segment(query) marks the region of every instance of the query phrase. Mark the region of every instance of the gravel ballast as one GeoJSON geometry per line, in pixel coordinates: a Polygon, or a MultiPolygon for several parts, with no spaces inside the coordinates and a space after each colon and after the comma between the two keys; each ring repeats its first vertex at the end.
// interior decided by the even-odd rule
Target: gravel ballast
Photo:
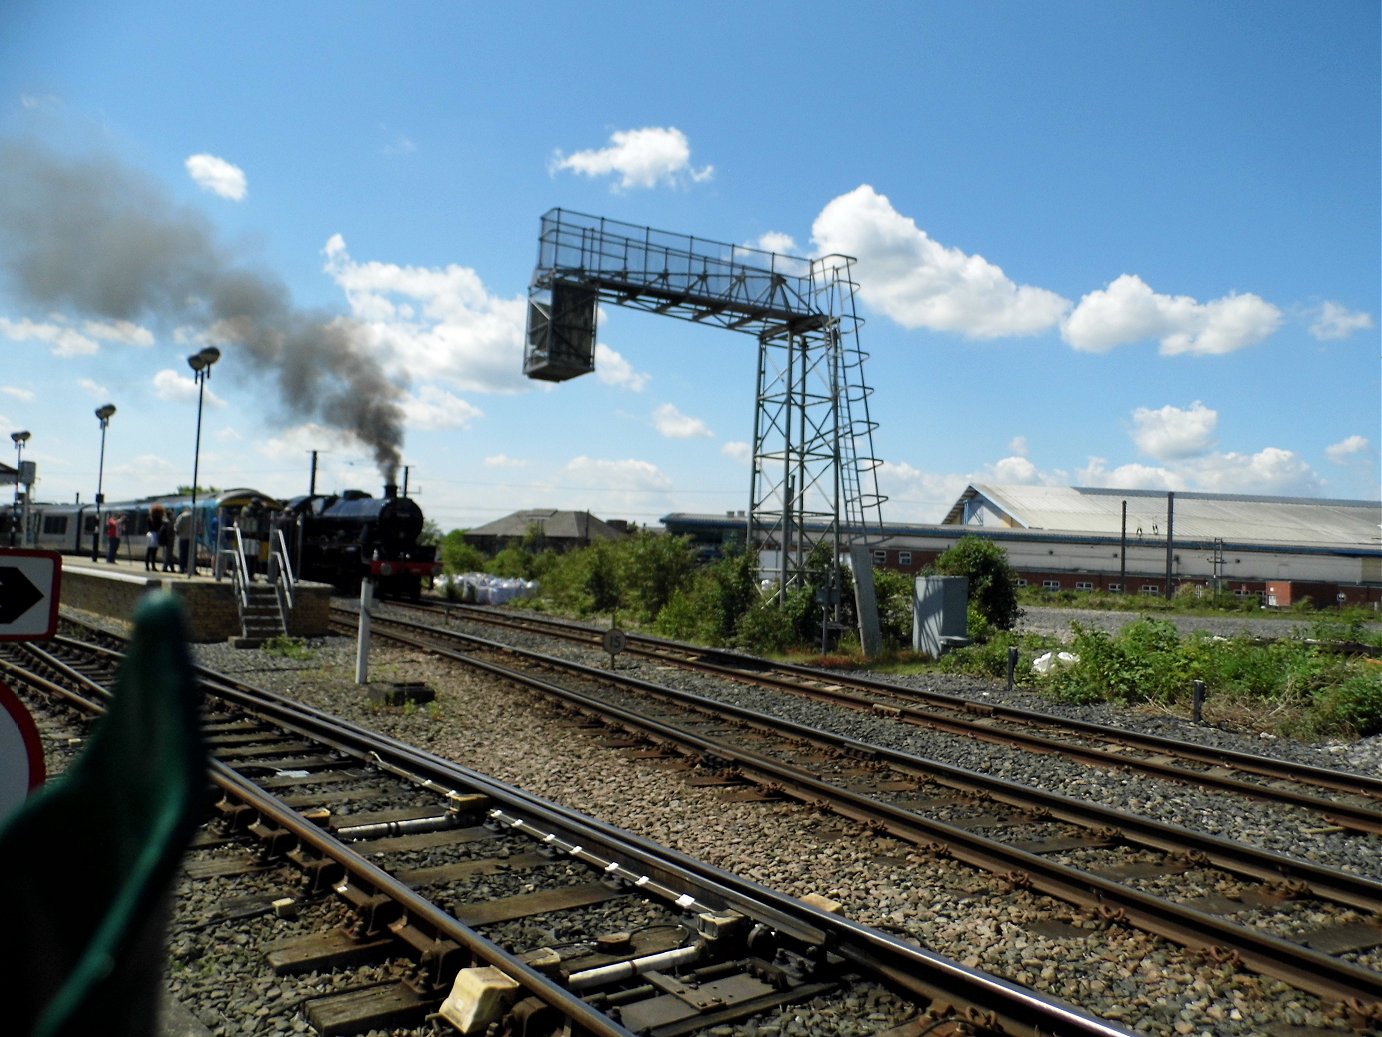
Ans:
{"type": "MultiPolygon", "coordinates": [[[[356,647],[351,639],[329,638],[311,644],[311,659],[295,660],[215,644],[196,647],[202,663],[400,738],[793,895],[818,893],[840,902],[849,916],[916,940],[928,948],[1061,998],[1143,1034],[1258,1034],[1272,1024],[1341,1028],[1339,1010],[1281,984],[1187,952],[1130,929],[1112,931],[1112,951],[1076,970],[1062,966],[1072,956],[1060,941],[1031,933],[1029,924],[1050,919],[1092,927],[1090,917],[1033,893],[994,908],[983,900],[989,877],[788,803],[742,804],[684,781],[684,774],[600,745],[598,735],[576,730],[532,694],[454,668],[418,651],[374,645],[369,668],[372,682],[425,681],[438,693],[434,704],[404,710],[372,706],[364,688],[352,684],[356,647]]],[[[1013,753],[816,704],[699,678],[673,675],[677,684],[692,682],[696,691],[921,755],[1071,795],[1084,796],[1164,820],[1377,876],[1382,874],[1376,840],[1327,833],[1303,834],[1318,818],[1287,822],[1234,800],[1166,783],[1013,753]]],[[[1374,772],[1382,760],[1381,740],[1347,746],[1313,746],[1197,727],[1176,719],[1071,707],[1071,714],[1249,751],[1374,772]]],[[[945,692],[1044,709],[1031,695],[964,678],[927,678],[945,692]]],[[[668,680],[668,670],[621,660],[620,666],[649,679],[668,680]]]]}

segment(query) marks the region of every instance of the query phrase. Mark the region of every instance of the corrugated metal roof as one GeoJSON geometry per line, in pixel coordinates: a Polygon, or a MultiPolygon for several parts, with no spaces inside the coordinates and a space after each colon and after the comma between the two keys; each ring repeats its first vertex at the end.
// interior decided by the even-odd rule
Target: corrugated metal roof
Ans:
{"type": "MultiPolygon", "coordinates": [[[[1377,545],[1382,542],[1382,502],[1176,492],[1174,499],[1174,534],[1177,538],[1238,540],[1309,544],[1377,545]]],[[[945,524],[963,524],[965,515],[980,511],[987,513],[986,525],[1005,525],[1019,528],[1106,533],[1121,533],[1123,501],[1128,503],[1128,532],[1166,533],[1168,496],[1160,491],[1044,486],[975,484],[968,488],[944,520],[945,524]]]]}

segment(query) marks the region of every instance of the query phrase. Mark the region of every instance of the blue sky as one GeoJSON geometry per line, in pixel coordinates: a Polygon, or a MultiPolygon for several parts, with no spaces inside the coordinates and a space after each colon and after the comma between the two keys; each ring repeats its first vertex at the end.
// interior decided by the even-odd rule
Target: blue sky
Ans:
{"type": "Polygon", "coordinates": [[[197,392],[185,357],[212,341],[224,352],[206,385],[200,482],[289,495],[306,491],[310,450],[320,450],[319,490],[381,487],[373,452],[348,430],[379,399],[401,406],[399,453],[420,504],[444,529],[477,525],[522,507],[578,508],[651,525],[669,511],[719,512],[747,507],[757,344],[753,337],[614,307],[601,308],[597,373],[553,387],[521,376],[524,308],[542,214],[553,207],[799,255],[854,255],[886,520],[937,522],[969,482],[1038,483],[1374,499],[1380,495],[1379,6],[1372,0],[1328,2],[890,3],[169,4],[8,0],[0,17],[0,434],[28,428],[40,500],[93,497],[101,438],[93,408],[112,401],[103,483],[109,499],[167,492],[191,481],[197,392]],[[250,285],[263,319],[251,334],[212,299],[250,285]],[[380,392],[341,408],[342,387],[368,383],[380,392]],[[318,405],[289,404],[285,377],[318,405]]]}

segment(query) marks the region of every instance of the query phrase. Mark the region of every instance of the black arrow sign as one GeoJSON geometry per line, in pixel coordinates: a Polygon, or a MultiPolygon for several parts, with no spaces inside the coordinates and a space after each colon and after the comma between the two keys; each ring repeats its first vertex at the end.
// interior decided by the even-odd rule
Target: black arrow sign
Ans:
{"type": "Polygon", "coordinates": [[[30,581],[20,568],[12,566],[0,566],[0,626],[12,624],[44,598],[44,593],[30,581]]]}

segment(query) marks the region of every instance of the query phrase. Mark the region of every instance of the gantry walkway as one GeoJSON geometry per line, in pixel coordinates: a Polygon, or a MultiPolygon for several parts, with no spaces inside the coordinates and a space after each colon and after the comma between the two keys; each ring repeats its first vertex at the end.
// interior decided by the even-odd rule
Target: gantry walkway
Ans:
{"type": "MultiPolygon", "coordinates": [[[[746,536],[775,559],[770,571],[782,594],[805,577],[814,545],[828,542],[837,560],[846,549],[863,559],[880,526],[883,498],[878,489],[868,401],[872,391],[864,380],[851,258],[835,255],[812,260],[638,226],[555,208],[542,218],[538,261],[530,287],[525,373],[534,378],[559,382],[594,370],[596,307],[602,301],[756,336],[759,345],[751,491],[746,536]]],[[[861,631],[867,648],[871,633],[861,631]]]]}

